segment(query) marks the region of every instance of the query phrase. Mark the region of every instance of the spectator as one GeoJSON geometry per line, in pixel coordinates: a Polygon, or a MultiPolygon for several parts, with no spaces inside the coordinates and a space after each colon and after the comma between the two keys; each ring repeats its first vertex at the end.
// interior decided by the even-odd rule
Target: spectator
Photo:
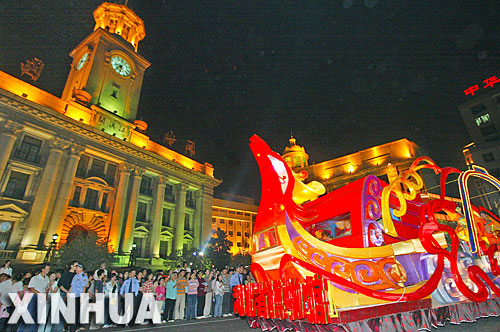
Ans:
{"type": "Polygon", "coordinates": [[[186,261],[184,261],[183,264],[183,269],[188,273],[192,272],[191,271],[191,269],[186,261]]]}
{"type": "Polygon", "coordinates": [[[124,299],[125,295],[129,293],[133,295],[133,302],[131,308],[124,308],[123,312],[131,315],[132,317],[129,324],[125,324],[132,326],[137,313],[139,301],[138,300],[139,291],[140,287],[139,282],[136,277],[136,270],[132,269],[129,273],[129,278],[126,280],[124,282],[120,289],[120,294],[124,299]]]}
{"type": "Polygon", "coordinates": [[[71,285],[69,292],[75,299],[75,316],[76,320],[71,331],[83,331],[84,329],[80,322],[80,300],[81,294],[86,292],[87,287],[88,283],[88,278],[84,271],[84,267],[81,263],[77,263],[76,266],[75,275],[72,280],[71,285]]]}
{"type": "Polygon", "coordinates": [[[199,319],[204,318],[203,313],[204,315],[204,309],[206,292],[205,289],[207,285],[207,283],[203,277],[203,273],[204,272],[200,271],[197,274],[198,283],[199,283],[198,289],[198,293],[197,314],[197,318],[199,319]]]}
{"type": "MultiPolygon", "coordinates": [[[[103,279],[105,278],[105,274],[103,269],[99,269],[93,274],[98,277],[94,280],[93,288],[92,292],[89,294],[91,298],[93,303],[96,303],[97,301],[98,294],[100,294],[104,293],[104,286],[103,279]]],[[[100,327],[96,322],[96,315],[97,314],[93,313],[92,320],[90,325],[90,329],[93,330],[100,328],[100,327]]]]}
{"type": "MultiPolygon", "coordinates": [[[[28,285],[29,292],[34,294],[28,305],[28,311],[33,318],[36,323],[37,320],[37,299],[36,294],[43,293],[47,294],[49,289],[49,281],[48,274],[50,271],[50,264],[43,264],[40,273],[31,278],[28,285]]],[[[18,330],[20,332],[26,331],[33,332],[38,329],[38,326],[35,322],[34,324],[25,324],[24,321],[20,323],[18,330]]]]}
{"type": "Polygon", "coordinates": [[[9,317],[1,318],[0,321],[0,330],[3,331],[7,328],[7,331],[17,331],[17,325],[14,329],[11,324],[6,325],[10,316],[14,311],[15,307],[12,302],[8,294],[11,293],[18,293],[18,297],[23,290],[23,286],[21,282],[19,282],[22,278],[22,274],[8,279],[0,284],[0,298],[1,306],[6,308],[6,310],[9,315],[9,317]]]}
{"type": "Polygon", "coordinates": [[[104,275],[107,276],[108,276],[108,273],[106,269],[107,264],[105,263],[103,263],[100,265],[100,269],[96,270],[94,273],[94,279],[98,279],[97,274],[97,273],[99,270],[103,270],[104,271],[104,275]]]}
{"type": "Polygon", "coordinates": [[[187,280],[185,276],[186,271],[182,269],[181,269],[179,273],[179,277],[177,280],[176,284],[177,294],[174,311],[174,319],[184,319],[185,315],[186,299],[186,294],[187,280]]]}
{"type": "Polygon", "coordinates": [[[166,284],[165,310],[163,316],[163,322],[174,322],[174,314],[175,306],[177,295],[177,273],[174,272],[170,280],[166,284]]]}
{"type": "Polygon", "coordinates": [[[60,293],[63,299],[66,299],[66,297],[69,292],[73,278],[75,275],[76,266],[78,265],[78,261],[74,261],[69,265],[68,270],[63,272],[61,277],[58,282],[58,285],[60,289],[60,293]]]}
{"type": "MultiPolygon", "coordinates": [[[[239,285],[243,285],[244,283],[244,278],[242,274],[241,275],[243,268],[242,266],[238,266],[236,269],[236,272],[231,276],[230,281],[230,288],[232,293],[234,293],[234,288],[239,285]]],[[[234,297],[231,297],[231,312],[233,311],[234,303],[234,297]]]]}
{"type": "Polygon", "coordinates": [[[118,304],[116,301],[117,297],[112,298],[111,294],[118,294],[120,288],[118,278],[116,274],[111,274],[110,280],[105,283],[104,291],[105,295],[105,322],[103,328],[115,327],[112,323],[109,314],[109,305],[117,306],[118,304]]]}
{"type": "Polygon", "coordinates": [[[198,289],[199,283],[194,273],[192,273],[187,283],[187,300],[186,319],[193,319],[196,317],[197,313],[197,309],[198,289]]]}
{"type": "Polygon", "coordinates": [[[165,301],[165,295],[166,291],[165,284],[165,279],[161,277],[159,279],[158,285],[155,289],[155,297],[157,308],[158,312],[159,310],[160,315],[163,315],[163,308],[165,301]]]}
{"type": "Polygon", "coordinates": [[[212,282],[214,278],[213,272],[208,271],[207,269],[205,272],[205,277],[206,287],[205,289],[206,293],[204,301],[203,317],[209,317],[211,309],[213,293],[212,282]]]}
{"type": "Polygon", "coordinates": [[[222,282],[224,286],[224,292],[222,304],[222,312],[224,317],[231,315],[230,303],[231,301],[231,291],[229,283],[230,279],[228,273],[228,269],[224,268],[222,272],[222,282]]]}
{"type": "Polygon", "coordinates": [[[214,317],[221,317],[222,315],[222,310],[223,298],[225,291],[225,286],[222,280],[222,274],[218,274],[216,280],[215,286],[214,288],[215,300],[214,317]]]}
{"type": "Polygon", "coordinates": [[[0,269],[0,274],[6,274],[10,276],[11,278],[12,274],[11,261],[9,260],[7,260],[0,269]]]}

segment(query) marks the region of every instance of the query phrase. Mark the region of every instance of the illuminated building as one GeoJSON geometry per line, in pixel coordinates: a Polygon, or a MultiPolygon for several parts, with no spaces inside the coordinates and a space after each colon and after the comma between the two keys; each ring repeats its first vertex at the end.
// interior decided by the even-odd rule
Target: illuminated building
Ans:
{"type": "Polygon", "coordinates": [[[234,255],[240,253],[250,253],[251,250],[253,226],[257,212],[258,206],[254,205],[254,199],[233,195],[229,196],[225,195],[223,199],[214,198],[212,210],[212,234],[219,228],[225,232],[229,241],[231,242],[231,253],[234,255]]]}
{"type": "MultiPolygon", "coordinates": [[[[464,156],[467,166],[478,165],[486,168],[490,174],[497,178],[500,178],[500,112],[498,111],[500,106],[500,89],[494,89],[474,97],[469,101],[462,104],[459,107],[461,114],[473,143],[466,145],[463,149],[464,156]]],[[[472,189],[480,199],[482,203],[476,203],[496,212],[500,209],[500,195],[485,182],[474,179],[473,181],[475,185],[472,189]]]]}
{"type": "Polygon", "coordinates": [[[334,190],[367,175],[373,175],[377,176],[387,183],[394,181],[401,172],[406,170],[417,157],[421,155],[420,149],[417,144],[406,139],[402,139],[373,147],[354,153],[333,159],[309,165],[308,161],[309,157],[304,148],[296,144],[296,140],[292,137],[290,140],[290,146],[286,147],[282,157],[287,164],[296,172],[306,171],[305,183],[315,180],[323,184],[327,192],[334,190]]]}
{"type": "Polygon", "coordinates": [[[152,141],[145,133],[148,124],[136,118],[144,71],[151,64],[137,52],[139,43],[145,36],[144,23],[134,12],[124,5],[104,3],[93,12],[96,24],[93,32],[71,51],[72,64],[61,99],[6,73],[0,72],[0,205],[0,247],[3,257],[17,259],[27,262],[42,262],[53,234],[57,234],[59,246],[81,233],[96,233],[100,238],[107,239],[110,250],[120,254],[120,265],[128,259],[127,255],[136,243],[138,259],[154,265],[163,263],[159,258],[186,247],[199,247],[210,237],[213,190],[221,181],[214,178],[212,165],[198,162],[152,141]]]}

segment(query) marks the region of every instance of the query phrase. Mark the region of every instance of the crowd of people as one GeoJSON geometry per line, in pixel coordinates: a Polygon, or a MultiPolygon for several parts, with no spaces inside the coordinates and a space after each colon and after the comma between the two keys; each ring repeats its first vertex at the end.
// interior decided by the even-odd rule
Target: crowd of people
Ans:
{"type": "MultiPolygon", "coordinates": [[[[0,269],[0,331],[58,332],[91,330],[116,326],[110,317],[109,306],[118,306],[118,312],[125,313],[124,297],[130,293],[133,298],[133,310],[130,321],[123,325],[130,326],[134,324],[141,300],[146,294],[154,299],[163,324],[178,320],[201,319],[210,317],[233,316],[234,299],[232,295],[233,288],[238,285],[255,282],[250,272],[243,265],[233,268],[225,267],[222,271],[193,269],[185,262],[182,266],[166,271],[153,271],[146,269],[131,268],[125,271],[107,268],[103,263],[97,271],[86,271],[85,266],[77,261],[71,262],[65,271],[60,270],[52,271],[50,264],[44,264],[34,273],[13,274],[11,262],[7,261],[0,269]],[[7,323],[16,306],[9,297],[8,293],[17,293],[20,302],[27,293],[60,294],[64,301],[70,296],[77,298],[75,305],[76,321],[68,325],[62,319],[60,323],[54,324],[48,319],[46,324],[37,324],[37,300],[34,296],[29,303],[27,309],[35,321],[35,324],[26,324],[21,318],[16,325],[7,323]],[[79,298],[87,292],[92,303],[102,293],[105,300],[104,324],[97,324],[95,314],[88,325],[84,327],[79,316],[80,308],[79,298]],[[114,299],[118,299],[116,304],[114,299]]],[[[150,324],[152,321],[146,321],[141,324],[150,324]]],[[[46,299],[50,303],[50,296],[46,299]]],[[[50,316],[50,310],[46,311],[50,316]]]]}

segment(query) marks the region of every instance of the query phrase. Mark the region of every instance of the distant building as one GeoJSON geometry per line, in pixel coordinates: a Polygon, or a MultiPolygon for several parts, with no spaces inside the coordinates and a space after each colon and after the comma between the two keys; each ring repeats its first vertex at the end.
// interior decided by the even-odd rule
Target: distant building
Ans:
{"type": "Polygon", "coordinates": [[[151,64],[137,52],[139,42],[145,37],[144,23],[134,12],[124,5],[104,3],[93,12],[96,23],[93,31],[70,54],[73,59],[62,97],[57,97],[6,73],[0,73],[0,257],[35,263],[43,261],[47,248],[55,237],[58,246],[72,240],[76,235],[93,233],[108,243],[109,249],[118,254],[119,264],[126,265],[129,253],[135,248],[139,263],[162,264],[161,258],[174,251],[193,246],[200,247],[211,235],[211,224],[213,189],[221,181],[214,178],[212,165],[206,163],[202,164],[153,141],[145,134],[147,123],[136,119],[144,72],[151,64]]]}
{"type": "MultiPolygon", "coordinates": [[[[478,165],[486,168],[490,174],[499,179],[500,177],[500,89],[495,89],[473,97],[468,101],[460,105],[459,108],[470,136],[473,141],[462,149],[467,166],[478,165]]],[[[481,205],[491,210],[500,209],[500,195],[487,183],[476,179],[474,182],[476,186],[475,190],[481,205]]]]}
{"type": "Polygon", "coordinates": [[[367,175],[373,175],[377,176],[387,183],[394,181],[400,173],[408,169],[414,160],[422,154],[421,150],[417,144],[406,139],[402,139],[373,147],[344,156],[310,165],[308,161],[309,157],[304,148],[296,144],[296,140],[292,137],[289,141],[291,146],[286,147],[282,157],[295,172],[306,171],[307,177],[304,182],[306,183],[315,180],[323,184],[328,192],[345,185],[367,175]]]}
{"type": "Polygon", "coordinates": [[[250,253],[252,245],[252,238],[253,226],[258,208],[255,204],[255,200],[251,198],[239,196],[222,194],[224,199],[213,198],[212,211],[212,234],[219,228],[226,232],[227,238],[231,243],[231,253],[234,255],[240,253],[250,253]]]}

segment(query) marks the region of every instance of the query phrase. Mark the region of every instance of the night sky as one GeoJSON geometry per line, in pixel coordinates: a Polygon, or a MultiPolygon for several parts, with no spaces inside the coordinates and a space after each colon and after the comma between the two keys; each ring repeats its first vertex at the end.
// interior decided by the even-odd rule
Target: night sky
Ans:
{"type": "MultiPolygon", "coordinates": [[[[417,142],[441,166],[465,167],[461,150],[470,140],[458,108],[458,104],[475,97],[463,95],[470,85],[481,84],[476,96],[486,93],[482,81],[492,76],[499,76],[500,32],[498,1],[430,1],[379,0],[281,1],[268,0],[236,1],[185,1],[161,0],[151,1],[129,0],[129,6],[145,21],[146,37],[139,45],[139,53],[152,63],[145,75],[138,116],[150,124],[147,133],[154,141],[162,142],[165,133],[172,129],[179,141],[172,148],[182,152],[187,138],[196,142],[196,161],[213,163],[216,177],[225,181],[216,190],[216,196],[222,191],[257,197],[260,190],[258,169],[248,147],[248,138],[255,133],[265,139],[273,149],[281,153],[292,133],[310,155],[309,163],[320,162],[404,137],[417,142]]],[[[67,54],[94,29],[93,13],[101,2],[97,0],[54,0],[48,1],[0,0],[0,69],[20,78],[20,63],[35,57],[42,59],[47,65],[35,85],[60,97],[72,59],[67,54]]]]}

